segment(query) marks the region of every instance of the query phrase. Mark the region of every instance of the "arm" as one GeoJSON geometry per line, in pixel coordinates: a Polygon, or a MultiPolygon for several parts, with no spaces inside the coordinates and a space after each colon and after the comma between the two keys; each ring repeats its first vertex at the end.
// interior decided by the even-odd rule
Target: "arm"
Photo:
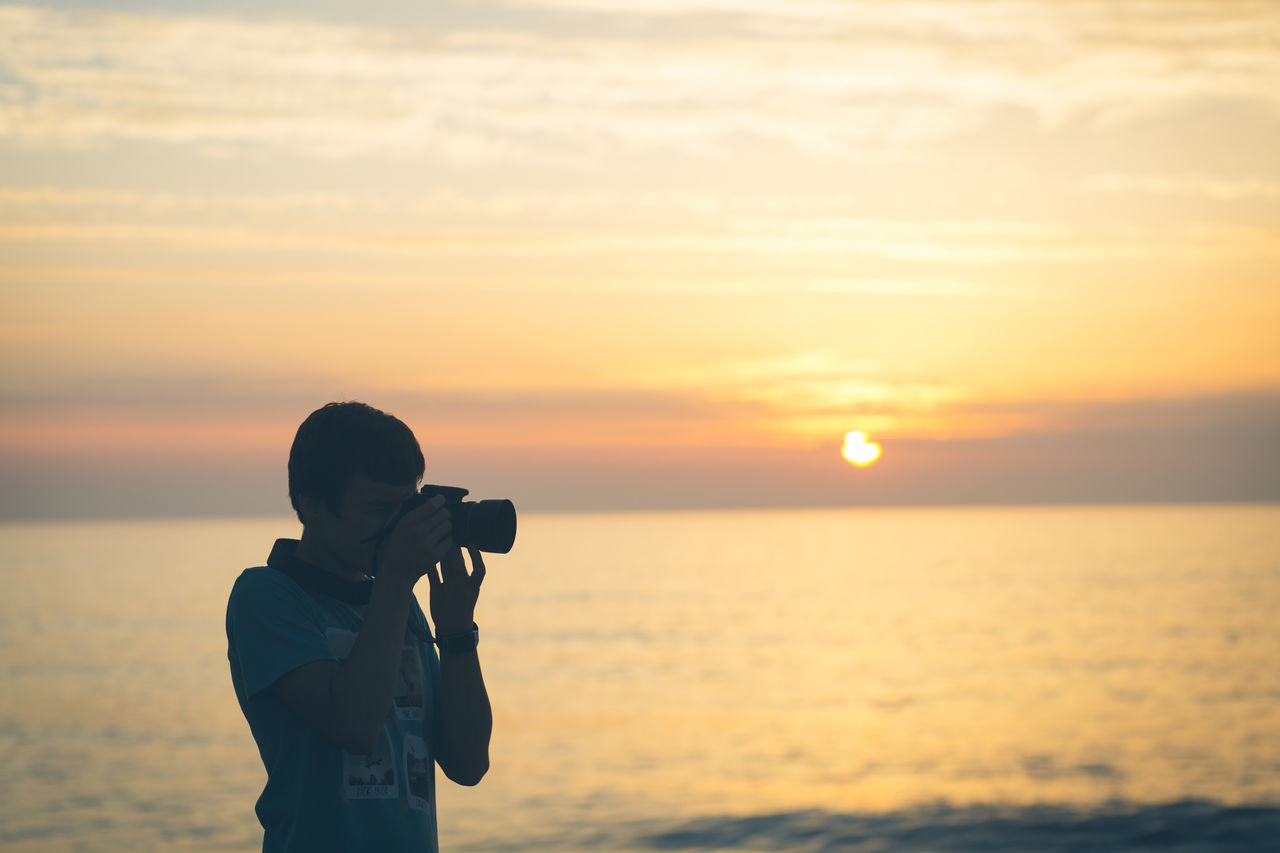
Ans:
{"type": "Polygon", "coordinates": [[[393,698],[402,651],[413,587],[423,571],[434,575],[434,565],[452,546],[449,517],[440,501],[427,503],[405,516],[397,526],[387,544],[386,559],[374,585],[364,621],[347,660],[340,663],[332,660],[314,661],[285,674],[272,686],[277,696],[295,714],[345,751],[364,755],[374,749],[393,698]]]}
{"type": "Polygon", "coordinates": [[[375,582],[365,620],[347,660],[340,662],[330,660],[314,661],[285,674],[274,685],[275,693],[292,712],[344,750],[357,754],[367,754],[374,749],[393,697],[413,585],[398,578],[380,576],[375,582]]]}
{"type": "Polygon", "coordinates": [[[474,650],[464,654],[445,654],[441,656],[441,697],[436,707],[435,734],[437,760],[446,777],[459,784],[469,786],[477,785],[489,768],[488,748],[492,730],[492,713],[477,654],[474,650]]]}
{"type": "MultiPolygon", "coordinates": [[[[470,786],[478,784],[489,768],[488,748],[492,730],[492,713],[476,650],[463,654],[441,654],[441,694],[437,702],[433,735],[438,763],[447,777],[459,784],[470,786]]],[[[427,573],[431,586],[431,612],[438,636],[445,637],[470,630],[479,589],[485,575],[485,566],[479,550],[469,549],[473,570],[468,575],[460,549],[454,548],[441,562],[441,577],[437,578],[434,569],[427,573]]]]}

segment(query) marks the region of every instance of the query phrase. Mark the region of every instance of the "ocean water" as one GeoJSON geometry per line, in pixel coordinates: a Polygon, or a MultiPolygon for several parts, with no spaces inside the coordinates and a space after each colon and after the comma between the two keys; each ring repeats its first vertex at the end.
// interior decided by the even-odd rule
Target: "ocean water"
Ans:
{"type": "MultiPolygon", "coordinates": [[[[482,661],[495,714],[491,772],[477,788],[460,788],[438,777],[442,851],[855,850],[859,851],[1280,850],[1280,505],[1202,506],[818,510],[524,515],[514,552],[492,556],[478,611],[482,661]]],[[[252,808],[265,776],[230,685],[223,620],[227,592],[243,567],[262,564],[274,538],[298,535],[295,520],[277,519],[0,524],[0,668],[0,846],[7,851],[253,851],[262,838],[252,808]]]]}

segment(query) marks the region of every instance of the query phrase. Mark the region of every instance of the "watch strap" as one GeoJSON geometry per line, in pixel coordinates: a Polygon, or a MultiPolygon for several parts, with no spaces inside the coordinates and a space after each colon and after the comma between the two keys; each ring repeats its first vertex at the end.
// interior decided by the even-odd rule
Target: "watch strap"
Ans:
{"type": "Polygon", "coordinates": [[[444,637],[438,637],[434,641],[442,653],[453,655],[469,653],[475,650],[478,645],[478,626],[473,622],[469,631],[444,637]]]}

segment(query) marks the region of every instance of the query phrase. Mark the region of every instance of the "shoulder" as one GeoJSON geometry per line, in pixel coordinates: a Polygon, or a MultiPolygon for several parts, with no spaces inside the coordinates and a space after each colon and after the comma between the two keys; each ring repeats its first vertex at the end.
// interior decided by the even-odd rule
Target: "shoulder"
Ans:
{"type": "Polygon", "coordinates": [[[294,581],[283,572],[265,566],[246,569],[236,578],[229,596],[227,608],[228,627],[239,621],[275,621],[281,618],[289,618],[295,620],[315,621],[318,617],[317,606],[312,598],[294,581]]]}
{"type": "Polygon", "coordinates": [[[231,598],[234,602],[237,598],[285,596],[297,597],[305,595],[304,591],[290,578],[283,572],[264,566],[245,569],[236,579],[231,590],[231,598]]]}

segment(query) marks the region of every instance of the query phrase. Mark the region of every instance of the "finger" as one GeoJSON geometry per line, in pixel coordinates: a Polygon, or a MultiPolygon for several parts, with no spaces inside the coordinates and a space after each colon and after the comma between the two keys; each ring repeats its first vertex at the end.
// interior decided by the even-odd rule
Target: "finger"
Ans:
{"type": "Polygon", "coordinates": [[[445,555],[441,562],[441,572],[444,583],[467,578],[465,565],[460,548],[454,545],[445,555]]]}
{"type": "Polygon", "coordinates": [[[447,512],[439,511],[438,513],[415,519],[404,526],[426,541],[433,542],[441,538],[442,533],[451,532],[451,519],[447,512]]]}
{"type": "Polygon", "coordinates": [[[472,571],[471,575],[475,588],[478,590],[486,575],[486,568],[480,551],[475,548],[467,548],[468,552],[470,556],[472,564],[472,571]]]}
{"type": "Polygon", "coordinates": [[[437,515],[448,517],[448,510],[444,508],[444,502],[442,498],[432,498],[404,515],[402,521],[409,523],[426,522],[433,521],[437,515]]]}
{"type": "Polygon", "coordinates": [[[433,590],[441,585],[441,580],[437,573],[436,564],[430,563],[423,574],[428,578],[430,588],[433,590]]]}
{"type": "Polygon", "coordinates": [[[425,539],[433,553],[440,555],[436,558],[436,562],[442,559],[455,545],[451,537],[451,527],[445,526],[437,529],[425,539]]]}
{"type": "Polygon", "coordinates": [[[437,514],[398,525],[394,534],[395,539],[402,542],[406,546],[424,552],[433,557],[432,562],[436,562],[452,543],[448,541],[451,534],[451,523],[447,512],[441,511],[437,514]]]}
{"type": "Polygon", "coordinates": [[[439,510],[434,513],[425,517],[421,523],[424,530],[432,531],[444,528],[451,528],[451,519],[450,514],[442,510],[439,510]]]}

